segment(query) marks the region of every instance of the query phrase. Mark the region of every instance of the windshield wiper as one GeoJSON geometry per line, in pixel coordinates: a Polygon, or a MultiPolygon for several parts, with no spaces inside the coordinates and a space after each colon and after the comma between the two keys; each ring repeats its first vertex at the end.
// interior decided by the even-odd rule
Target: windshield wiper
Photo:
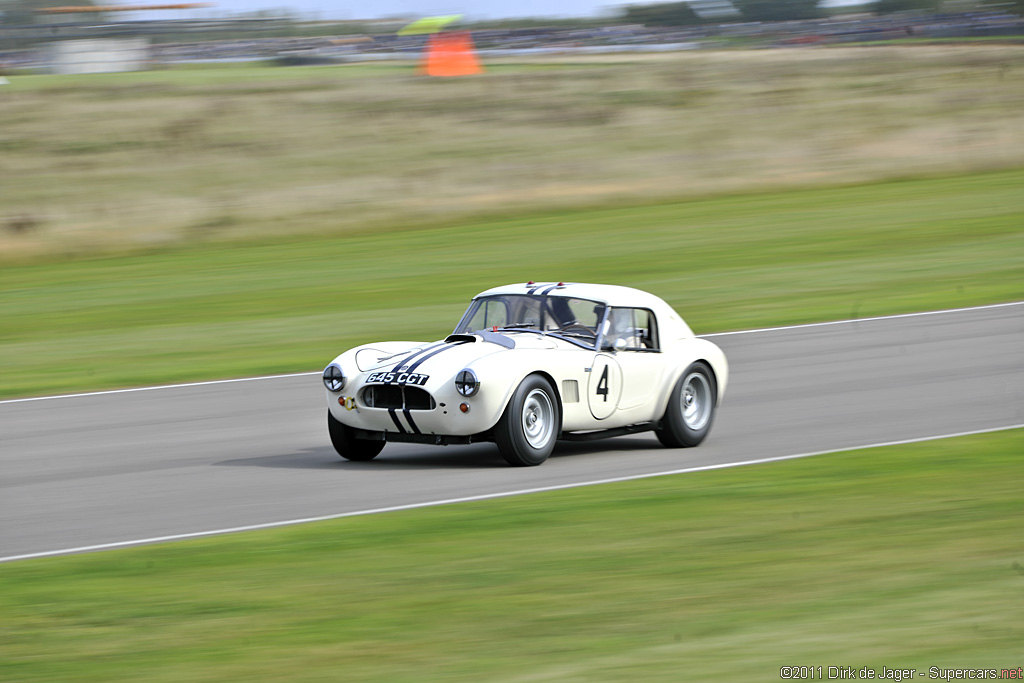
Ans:
{"type": "Polygon", "coordinates": [[[547,336],[547,333],[537,329],[531,324],[520,323],[499,327],[497,331],[531,332],[539,334],[542,336],[547,336]]]}

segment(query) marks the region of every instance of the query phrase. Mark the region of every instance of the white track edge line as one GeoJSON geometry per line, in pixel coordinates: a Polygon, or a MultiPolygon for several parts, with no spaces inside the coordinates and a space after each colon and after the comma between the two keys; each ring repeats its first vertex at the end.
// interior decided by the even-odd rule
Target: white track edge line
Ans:
{"type": "Polygon", "coordinates": [[[56,399],[86,397],[113,394],[137,392],[212,385],[285,378],[316,375],[321,375],[319,371],[304,372],[243,378],[238,378],[152,386],[68,394],[0,400],[0,404],[27,402],[56,399]]]}
{"type": "Polygon", "coordinates": [[[813,327],[817,327],[895,319],[936,315],[1023,305],[1024,301],[1018,301],[995,304],[949,309],[870,317],[802,324],[774,327],[697,335],[702,338],[780,331],[813,327]]]}
{"type": "MultiPolygon", "coordinates": [[[[995,304],[930,311],[823,322],[715,333],[701,334],[696,337],[703,338],[770,332],[815,327],[935,315],[1024,305],[1024,301],[1018,301],[995,304]]],[[[96,396],[114,394],[190,387],[285,378],[318,375],[320,371],[309,371],[296,373],[184,383],[78,393],[0,400],[0,405],[4,404],[47,400],[96,396]]]]}
{"type": "Polygon", "coordinates": [[[288,520],[197,532],[186,533],[24,554],[0,558],[0,563],[129,547],[200,538],[249,531],[262,530],[353,517],[488,500],[659,477],[732,468],[783,461],[836,453],[924,442],[1024,428],[1024,423],[960,432],[846,447],[827,450],[700,466],[549,486],[377,508],[313,517],[288,520]]]}

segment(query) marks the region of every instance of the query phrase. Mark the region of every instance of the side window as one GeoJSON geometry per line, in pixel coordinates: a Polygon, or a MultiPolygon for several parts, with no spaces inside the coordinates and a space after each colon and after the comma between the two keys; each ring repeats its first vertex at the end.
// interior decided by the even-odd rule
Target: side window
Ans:
{"type": "Polygon", "coordinates": [[[636,327],[640,334],[642,348],[653,350],[660,350],[656,319],[653,313],[646,309],[634,309],[635,317],[636,327]]]}
{"type": "Polygon", "coordinates": [[[657,331],[656,319],[652,312],[646,309],[630,308],[612,308],[609,314],[609,324],[606,334],[607,344],[614,344],[616,340],[621,339],[626,342],[626,350],[643,351],[656,351],[660,349],[657,331]]]}

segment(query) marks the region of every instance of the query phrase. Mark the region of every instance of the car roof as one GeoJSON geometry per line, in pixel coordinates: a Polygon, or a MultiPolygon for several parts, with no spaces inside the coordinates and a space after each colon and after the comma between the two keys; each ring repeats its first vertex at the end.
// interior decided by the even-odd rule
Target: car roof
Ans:
{"type": "Polygon", "coordinates": [[[514,294],[527,294],[572,297],[596,301],[615,307],[625,307],[646,308],[653,311],[663,326],[671,327],[680,336],[693,336],[692,332],[675,310],[659,297],[645,291],[629,287],[605,284],[548,282],[544,283],[529,282],[505,285],[493,288],[480,293],[474,299],[487,296],[514,294]]]}
{"type": "Polygon", "coordinates": [[[582,298],[597,301],[613,306],[645,307],[650,308],[654,305],[667,305],[663,300],[647,292],[629,287],[613,285],[581,283],[558,283],[554,282],[540,283],[531,282],[512,284],[493,288],[479,294],[473,298],[502,294],[531,294],[582,298]]]}

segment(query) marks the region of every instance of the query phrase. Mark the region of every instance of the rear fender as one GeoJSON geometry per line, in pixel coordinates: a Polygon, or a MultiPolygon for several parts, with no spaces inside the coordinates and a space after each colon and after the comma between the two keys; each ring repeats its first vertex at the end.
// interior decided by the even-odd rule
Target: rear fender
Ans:
{"type": "Polygon", "coordinates": [[[707,340],[699,338],[692,338],[685,341],[675,353],[678,362],[670,373],[664,390],[658,404],[657,415],[664,415],[672,391],[676,384],[681,380],[684,373],[694,362],[703,362],[710,367],[716,383],[716,407],[722,404],[728,381],[728,365],[724,352],[715,344],[707,340]]]}

